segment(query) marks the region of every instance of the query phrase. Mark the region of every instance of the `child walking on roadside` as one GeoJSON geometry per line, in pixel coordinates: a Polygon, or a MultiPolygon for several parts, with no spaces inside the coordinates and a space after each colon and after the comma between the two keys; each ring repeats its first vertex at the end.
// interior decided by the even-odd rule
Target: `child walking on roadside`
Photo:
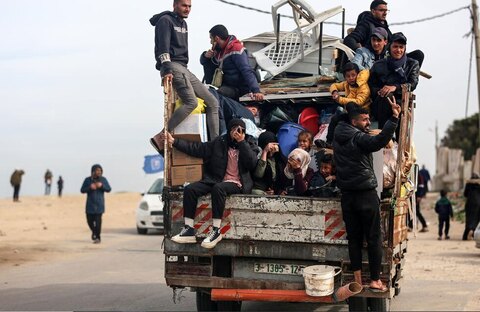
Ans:
{"type": "Polygon", "coordinates": [[[445,239],[447,240],[451,238],[448,236],[450,224],[450,217],[453,221],[453,211],[452,206],[450,202],[447,197],[447,193],[444,189],[440,191],[441,198],[436,202],[435,207],[435,211],[438,215],[439,221],[439,235],[438,240],[442,240],[443,229],[445,224],[445,239]]]}

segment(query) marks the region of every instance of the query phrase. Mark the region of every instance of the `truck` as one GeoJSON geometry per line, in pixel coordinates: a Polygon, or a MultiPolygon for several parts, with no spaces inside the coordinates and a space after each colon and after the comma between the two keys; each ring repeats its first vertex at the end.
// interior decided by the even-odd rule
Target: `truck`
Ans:
{"type": "MultiPolygon", "coordinates": [[[[227,199],[221,227],[223,238],[213,249],[206,249],[197,244],[177,244],[170,239],[183,227],[182,186],[172,186],[168,181],[172,173],[169,167],[171,155],[166,149],[165,184],[163,195],[165,278],[167,285],[175,290],[187,288],[196,293],[196,302],[198,311],[239,311],[243,301],[341,303],[336,295],[316,296],[307,295],[303,270],[312,265],[325,265],[339,268],[339,274],[334,277],[334,289],[350,285],[354,280],[350,265],[347,236],[342,217],[341,201],[339,197],[328,198],[272,195],[230,195],[227,199]]],[[[324,20],[343,11],[342,7],[317,14],[304,2],[299,0],[289,1],[279,1],[273,8],[274,25],[279,25],[275,18],[278,7],[286,3],[292,6],[294,16],[309,20],[308,25],[298,26],[294,36],[301,37],[302,30],[307,36],[293,40],[291,34],[282,34],[276,27],[276,33],[262,34],[243,42],[250,48],[249,54],[270,76],[261,84],[265,97],[259,108],[286,105],[294,107],[320,107],[333,103],[328,88],[330,81],[325,72],[335,73],[340,53],[348,56],[350,52],[343,46],[340,39],[322,36],[321,26],[324,20]],[[285,50],[298,48],[298,42],[303,42],[305,50],[297,49],[297,54],[289,53],[291,59],[281,58],[285,50]],[[304,62],[314,62],[318,63],[312,67],[325,71],[319,75],[309,72],[312,66],[305,66],[304,62]],[[312,38],[318,38],[314,49],[312,38]],[[308,35],[313,31],[313,37],[308,35]]],[[[389,309],[389,300],[400,293],[407,249],[408,217],[416,207],[411,184],[404,182],[410,180],[415,181],[416,169],[410,170],[406,177],[404,170],[407,160],[403,155],[411,150],[413,131],[415,97],[405,84],[402,88],[402,113],[394,187],[387,192],[382,192],[380,208],[383,256],[382,260],[381,281],[388,286],[388,291],[380,293],[372,292],[367,289],[352,290],[351,297],[341,299],[353,311],[385,311],[389,309]]],[[[198,239],[204,239],[211,225],[211,203],[209,195],[199,198],[194,224],[198,239]]],[[[367,282],[369,274],[367,253],[364,245],[362,279],[367,282]]],[[[382,184],[382,156],[380,156],[379,186],[382,184]]],[[[166,116],[171,110],[167,98],[166,116]]],[[[251,101],[250,97],[243,97],[241,101],[251,101]]]]}

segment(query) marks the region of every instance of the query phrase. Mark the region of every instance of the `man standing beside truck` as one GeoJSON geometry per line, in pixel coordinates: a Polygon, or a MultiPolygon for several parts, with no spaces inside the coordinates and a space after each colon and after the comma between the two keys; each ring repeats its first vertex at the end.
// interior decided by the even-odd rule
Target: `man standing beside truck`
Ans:
{"type": "MultiPolygon", "coordinates": [[[[218,101],[208,90],[206,86],[202,84],[200,80],[187,69],[188,59],[188,30],[186,21],[191,9],[191,0],[174,0],[173,5],[173,12],[167,11],[154,15],[150,20],[151,25],[155,27],[155,51],[156,67],[160,72],[162,82],[166,80],[171,82],[178,95],[183,102],[183,105],[173,113],[168,123],[168,129],[172,130],[182,122],[198,105],[197,97],[203,99],[207,105],[206,110],[207,125],[211,141],[219,135],[218,101]]],[[[160,144],[160,133],[153,137],[150,142],[159,153],[163,148],[160,144]]]]}
{"type": "Polygon", "coordinates": [[[341,190],[342,195],[341,202],[343,218],[346,228],[350,261],[356,282],[362,285],[361,269],[362,265],[362,249],[364,237],[368,246],[368,256],[371,281],[368,287],[373,291],[382,292],[388,290],[380,279],[382,255],[382,238],[380,222],[380,202],[376,191],[377,181],[374,173],[372,153],[378,151],[385,146],[392,138],[398,123],[400,107],[393,98],[389,100],[392,110],[392,116],[385,124],[380,134],[373,136],[368,134],[370,123],[368,111],[355,105],[347,105],[348,114],[344,115],[344,120],[340,121],[335,130],[333,145],[335,162],[337,167],[337,185],[341,190]]]}

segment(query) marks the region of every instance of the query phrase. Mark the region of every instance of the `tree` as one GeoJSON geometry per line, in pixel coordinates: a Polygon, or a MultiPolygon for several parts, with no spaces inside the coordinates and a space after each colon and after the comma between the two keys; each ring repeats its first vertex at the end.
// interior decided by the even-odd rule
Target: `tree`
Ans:
{"type": "Polygon", "coordinates": [[[465,159],[471,159],[473,155],[475,155],[477,147],[480,147],[479,132],[478,126],[479,126],[479,113],[464,119],[458,120],[454,120],[453,125],[450,125],[446,132],[445,138],[444,136],[441,141],[441,145],[450,148],[454,148],[463,150],[464,155],[465,159]]]}

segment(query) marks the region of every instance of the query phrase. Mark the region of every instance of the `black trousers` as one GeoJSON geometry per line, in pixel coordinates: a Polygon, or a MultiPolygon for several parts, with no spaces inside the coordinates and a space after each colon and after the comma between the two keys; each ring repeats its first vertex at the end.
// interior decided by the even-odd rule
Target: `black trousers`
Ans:
{"type": "Polygon", "coordinates": [[[19,197],[20,185],[16,185],[12,187],[14,188],[13,198],[13,201],[18,201],[19,199],[19,197]]]}
{"type": "Polygon", "coordinates": [[[439,216],[439,237],[441,237],[443,233],[443,229],[445,225],[445,236],[448,236],[450,224],[450,220],[449,216],[445,217],[443,217],[439,216]]]}
{"type": "MultiPolygon", "coordinates": [[[[426,221],[421,212],[421,198],[417,197],[416,204],[416,216],[424,228],[428,226],[427,225],[426,221]]],[[[409,228],[413,228],[413,222],[409,217],[409,221],[408,222],[409,228]]]]}
{"type": "Polygon", "coordinates": [[[372,280],[378,280],[380,276],[382,256],[382,239],[380,223],[380,214],[379,199],[375,189],[367,191],[342,191],[341,203],[344,223],[345,221],[350,259],[352,271],[362,270],[362,250],[364,238],[366,240],[368,253],[370,276],[372,280]]]}
{"type": "Polygon", "coordinates": [[[87,221],[89,227],[92,232],[92,239],[99,239],[102,237],[101,236],[102,214],[92,214],[86,213],[87,221]]]}
{"type": "Polygon", "coordinates": [[[183,199],[184,217],[194,219],[197,205],[199,197],[211,193],[213,219],[222,219],[227,195],[241,193],[242,190],[237,184],[230,182],[210,183],[200,182],[195,182],[185,187],[183,199]]]}

